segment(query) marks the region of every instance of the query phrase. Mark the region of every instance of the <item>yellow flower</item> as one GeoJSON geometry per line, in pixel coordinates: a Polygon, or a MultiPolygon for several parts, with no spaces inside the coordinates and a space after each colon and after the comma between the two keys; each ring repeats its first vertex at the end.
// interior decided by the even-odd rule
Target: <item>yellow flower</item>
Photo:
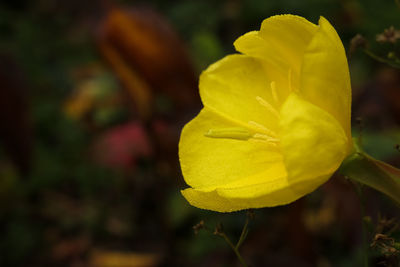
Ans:
{"type": "Polygon", "coordinates": [[[353,149],[350,127],[351,90],[347,61],[343,45],[335,30],[325,18],[321,17],[318,26],[299,16],[287,15],[278,15],[264,20],[260,30],[247,33],[237,39],[233,45],[240,54],[229,55],[212,65],[201,74],[199,88],[204,107],[198,115],[183,128],[179,145],[179,155],[183,175],[187,184],[191,187],[182,191],[183,196],[188,200],[190,204],[199,208],[223,212],[227,212],[251,208],[259,208],[287,204],[311,192],[328,180],[353,149]]]}

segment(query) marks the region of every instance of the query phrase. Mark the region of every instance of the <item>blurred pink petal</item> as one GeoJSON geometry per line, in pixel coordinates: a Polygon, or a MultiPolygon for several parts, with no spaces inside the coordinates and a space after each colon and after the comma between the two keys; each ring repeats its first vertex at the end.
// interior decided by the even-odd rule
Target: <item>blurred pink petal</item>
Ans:
{"type": "Polygon", "coordinates": [[[149,157],[152,155],[152,148],[150,140],[142,126],[136,122],[132,122],[115,127],[108,130],[95,141],[94,148],[94,154],[93,154],[95,161],[102,165],[115,168],[121,168],[126,169],[135,167],[138,158],[149,157]]]}

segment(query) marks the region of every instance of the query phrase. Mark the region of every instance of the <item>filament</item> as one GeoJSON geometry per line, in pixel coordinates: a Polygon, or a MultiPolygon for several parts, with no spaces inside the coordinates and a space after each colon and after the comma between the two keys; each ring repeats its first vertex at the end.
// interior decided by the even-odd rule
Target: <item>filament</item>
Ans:
{"type": "Polygon", "coordinates": [[[276,88],[276,84],[275,81],[272,81],[270,85],[273,98],[276,103],[279,103],[279,100],[276,88]]]}
{"type": "Polygon", "coordinates": [[[280,117],[279,112],[269,103],[261,97],[260,96],[256,96],[256,100],[264,107],[270,112],[278,118],[280,117]]]}
{"type": "Polygon", "coordinates": [[[248,124],[255,127],[259,130],[269,135],[269,136],[276,137],[277,137],[277,134],[273,131],[269,129],[263,125],[258,123],[254,121],[249,121],[248,124]]]}

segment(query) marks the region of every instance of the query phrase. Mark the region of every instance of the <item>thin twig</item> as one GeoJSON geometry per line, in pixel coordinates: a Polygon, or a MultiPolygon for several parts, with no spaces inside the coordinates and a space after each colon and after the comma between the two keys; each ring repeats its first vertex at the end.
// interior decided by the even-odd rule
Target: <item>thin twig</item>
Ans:
{"type": "Polygon", "coordinates": [[[242,244],[246,238],[248,233],[248,227],[249,221],[249,217],[247,217],[239,239],[235,247],[237,248],[235,249],[239,249],[239,248],[242,244]]]}
{"type": "Polygon", "coordinates": [[[371,51],[367,49],[362,50],[369,56],[374,59],[382,63],[388,64],[389,65],[395,68],[400,68],[400,64],[397,64],[397,63],[382,57],[377,55],[371,51]]]}
{"type": "Polygon", "coordinates": [[[225,240],[229,245],[232,249],[236,255],[238,259],[242,265],[243,267],[247,267],[247,265],[241,255],[237,248],[234,245],[228,237],[224,232],[221,232],[217,234],[225,239],[225,240]]]}
{"type": "Polygon", "coordinates": [[[248,267],[248,266],[245,262],[239,251],[239,247],[245,239],[247,235],[248,231],[248,227],[249,217],[248,215],[246,222],[242,231],[242,233],[236,246],[232,243],[228,236],[227,236],[223,230],[223,228],[222,224],[217,224],[215,230],[210,229],[208,226],[206,226],[203,220],[194,226],[193,227],[195,234],[196,234],[202,229],[215,235],[222,237],[228,244],[232,249],[243,267],[248,267]]]}

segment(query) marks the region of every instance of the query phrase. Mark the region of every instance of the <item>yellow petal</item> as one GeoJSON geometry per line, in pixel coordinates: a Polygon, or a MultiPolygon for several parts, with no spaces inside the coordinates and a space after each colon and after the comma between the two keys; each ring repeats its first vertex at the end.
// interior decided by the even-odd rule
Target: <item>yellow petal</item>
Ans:
{"type": "Polygon", "coordinates": [[[230,183],[237,183],[231,186],[245,186],[251,184],[262,183],[271,178],[282,177],[281,169],[274,167],[278,164],[282,165],[282,157],[274,140],[270,141],[263,139],[257,135],[255,131],[250,127],[246,127],[217,113],[209,108],[205,107],[198,116],[186,125],[182,132],[179,147],[179,156],[183,175],[186,182],[189,186],[196,188],[210,191],[218,187],[229,186],[230,183]],[[270,169],[270,177],[256,176],[260,173],[264,173],[270,169]],[[210,130],[219,133],[215,136],[206,137],[210,134],[210,130]],[[247,130],[247,138],[244,137],[247,130]],[[251,179],[246,179],[249,177],[254,177],[251,179]]]}
{"type": "Polygon", "coordinates": [[[257,184],[244,187],[230,188],[219,188],[211,191],[207,191],[190,188],[181,191],[183,195],[191,205],[199,208],[221,212],[229,212],[252,208],[272,207],[279,205],[284,205],[292,202],[310,192],[310,188],[315,189],[315,184],[320,184],[328,179],[324,176],[310,181],[306,181],[302,183],[297,183],[289,184],[286,179],[281,179],[272,183],[257,184]]]}
{"type": "MultiPolygon", "coordinates": [[[[285,204],[289,203],[287,196],[291,195],[291,191],[285,192],[285,190],[279,191],[281,190],[276,191],[272,194],[268,194],[267,196],[262,196],[254,198],[242,199],[244,198],[229,198],[222,196],[215,190],[209,192],[205,192],[190,188],[182,191],[183,195],[191,205],[199,208],[221,212],[229,212],[252,208],[259,208],[269,206],[275,206],[281,204],[285,204]]],[[[240,194],[237,189],[233,191],[240,194]]],[[[254,189],[255,187],[251,187],[254,189]]]]}
{"type": "Polygon", "coordinates": [[[207,70],[203,72],[200,78],[200,93],[204,106],[217,111],[224,116],[244,125],[252,125],[253,128],[262,128],[260,125],[269,130],[263,131],[266,133],[270,130],[275,131],[278,127],[278,116],[279,118],[278,106],[279,96],[274,97],[273,92],[274,84],[269,80],[260,64],[258,60],[244,55],[230,55],[211,65],[207,70]]]}
{"type": "Polygon", "coordinates": [[[326,176],[326,180],[337,169],[347,154],[348,139],[342,127],[334,117],[322,109],[304,100],[296,94],[292,93],[282,107],[280,124],[281,128],[281,148],[285,164],[288,174],[288,179],[289,183],[300,183],[311,182],[309,186],[309,193],[323,182],[319,178],[313,184],[314,177],[319,177],[326,176]]]}
{"type": "MultiPolygon", "coordinates": [[[[312,37],[317,29],[316,25],[299,16],[289,15],[278,15],[265,19],[262,24],[260,31],[256,31],[250,32],[238,38],[234,43],[236,50],[244,54],[257,58],[262,59],[265,64],[266,72],[276,80],[281,82],[282,78],[287,79],[289,70],[292,72],[292,86],[298,89],[299,81],[299,77],[304,51],[312,37]]],[[[289,86],[283,83],[282,86],[289,86]]]]}
{"type": "Polygon", "coordinates": [[[342,125],[349,140],[351,140],[350,124],[351,94],[351,87],[348,66],[344,48],[340,39],[335,30],[325,18],[321,17],[319,23],[320,26],[318,30],[305,51],[301,75],[300,94],[307,100],[331,114],[342,125]]]}

